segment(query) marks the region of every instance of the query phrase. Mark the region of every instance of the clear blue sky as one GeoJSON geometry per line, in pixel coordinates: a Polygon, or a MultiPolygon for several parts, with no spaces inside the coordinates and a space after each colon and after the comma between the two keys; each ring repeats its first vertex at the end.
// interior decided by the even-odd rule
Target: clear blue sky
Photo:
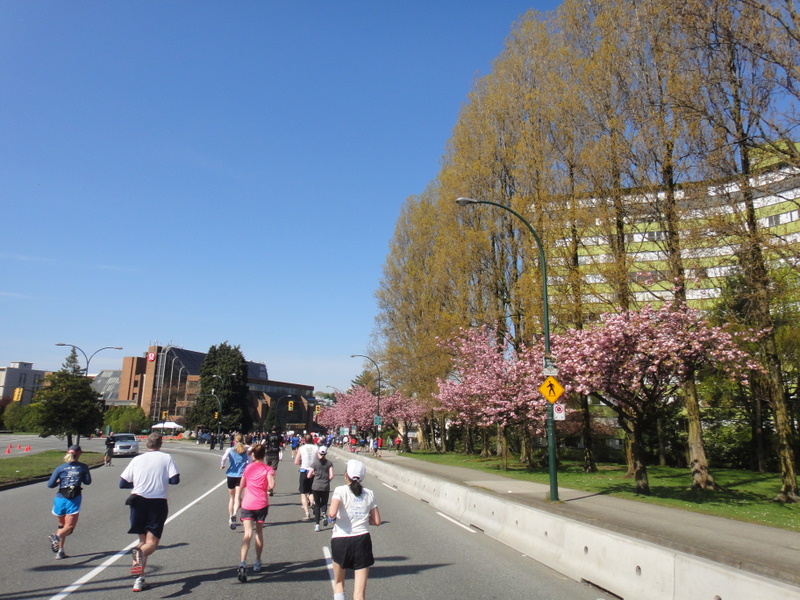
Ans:
{"type": "Polygon", "coordinates": [[[488,73],[516,19],[529,9],[550,10],[559,2],[500,0],[365,2],[323,0],[153,1],[11,0],[0,3],[0,348],[0,366],[25,360],[46,371],[59,368],[68,353],[55,342],[75,343],[89,354],[104,346],[123,346],[123,351],[106,350],[93,357],[90,372],[120,367],[122,356],[140,356],[155,342],[202,352],[224,341],[240,346],[247,360],[266,363],[271,379],[345,389],[364,364],[349,355],[368,353],[376,312],[375,294],[401,204],[436,178],[451,130],[475,79],[488,73]]]}

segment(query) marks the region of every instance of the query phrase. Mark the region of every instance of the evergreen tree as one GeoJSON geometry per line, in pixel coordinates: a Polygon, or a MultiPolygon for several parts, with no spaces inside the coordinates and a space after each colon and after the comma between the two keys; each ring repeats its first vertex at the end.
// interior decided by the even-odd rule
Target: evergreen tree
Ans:
{"type": "Polygon", "coordinates": [[[39,407],[37,430],[44,438],[51,435],[66,436],[68,448],[72,443],[72,434],[91,436],[103,425],[103,402],[101,396],[91,388],[91,380],[83,375],[84,371],[77,362],[77,356],[73,348],[62,369],[46,377],[44,386],[37,393],[33,400],[39,407]]]}
{"type": "Polygon", "coordinates": [[[213,417],[213,412],[221,412],[219,416],[222,431],[234,430],[248,432],[252,429],[254,421],[253,412],[249,401],[247,381],[248,371],[247,363],[239,346],[230,346],[227,341],[210,348],[200,369],[200,393],[191,416],[191,425],[201,425],[215,429],[216,421],[213,417]]]}

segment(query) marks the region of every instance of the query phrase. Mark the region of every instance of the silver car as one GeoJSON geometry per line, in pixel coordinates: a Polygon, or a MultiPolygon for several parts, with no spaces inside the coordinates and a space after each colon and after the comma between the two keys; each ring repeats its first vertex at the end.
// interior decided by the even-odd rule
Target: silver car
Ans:
{"type": "Polygon", "coordinates": [[[130,433],[114,434],[115,441],[115,445],[113,449],[113,456],[133,455],[137,455],[139,451],[139,444],[134,433],[130,433]]]}

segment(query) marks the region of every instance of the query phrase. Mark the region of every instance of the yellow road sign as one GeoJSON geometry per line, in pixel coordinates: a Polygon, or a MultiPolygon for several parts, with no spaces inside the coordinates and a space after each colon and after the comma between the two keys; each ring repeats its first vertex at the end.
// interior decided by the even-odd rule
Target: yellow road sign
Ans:
{"type": "Polygon", "coordinates": [[[548,401],[552,403],[555,403],[565,390],[553,376],[549,376],[542,385],[539,390],[548,401]]]}

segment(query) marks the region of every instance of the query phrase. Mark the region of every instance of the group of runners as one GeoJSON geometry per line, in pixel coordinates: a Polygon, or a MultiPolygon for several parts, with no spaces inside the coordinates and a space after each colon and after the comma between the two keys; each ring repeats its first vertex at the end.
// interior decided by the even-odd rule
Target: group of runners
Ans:
{"type": "MultiPolygon", "coordinates": [[[[356,460],[348,460],[345,471],[345,485],[336,488],[328,506],[334,474],[334,464],[327,458],[328,446],[317,444],[322,440],[307,433],[293,449],[293,463],[299,467],[299,491],[304,520],[314,520],[314,531],[319,533],[326,524],[332,524],[331,550],[334,576],[334,600],[344,600],[344,583],[346,570],[354,570],[354,600],[364,599],[369,568],[374,564],[369,525],[380,525],[381,519],[373,492],[362,485],[366,470],[364,463],[356,460]]],[[[247,556],[254,539],[255,557],[251,568],[254,573],[263,569],[262,556],[264,545],[263,530],[269,511],[269,497],[274,493],[275,477],[281,458],[285,440],[274,427],[262,442],[248,447],[243,442],[243,436],[236,434],[233,439],[234,445],[227,449],[221,459],[220,468],[226,468],[229,499],[227,506],[228,525],[235,530],[240,520],[244,529],[237,572],[237,579],[244,584],[248,578],[247,556]]]]}
{"type": "MultiPolygon", "coordinates": [[[[305,520],[315,519],[315,532],[328,523],[332,526],[331,549],[334,578],[334,600],[344,600],[344,583],[346,570],[354,570],[354,600],[364,600],[368,572],[374,561],[369,525],[380,525],[381,517],[372,491],[362,486],[367,469],[362,461],[347,460],[344,476],[345,484],[334,489],[329,507],[330,484],[334,476],[334,466],[327,456],[328,447],[316,445],[309,434],[298,448],[293,462],[299,467],[299,491],[305,520]]],[[[251,567],[254,572],[262,570],[263,529],[269,510],[269,496],[273,494],[276,473],[282,450],[282,437],[273,429],[263,442],[247,447],[239,434],[222,456],[221,468],[226,468],[229,496],[227,504],[228,524],[234,530],[241,520],[244,531],[236,574],[240,582],[247,582],[247,556],[254,539],[255,557],[251,567]]],[[[130,573],[134,577],[133,592],[141,592],[151,587],[144,578],[148,559],[158,547],[168,515],[168,487],[180,483],[180,474],[172,456],[161,451],[162,439],[161,434],[151,433],[146,440],[146,452],[133,458],[120,475],[119,488],[132,490],[126,502],[130,509],[130,532],[140,538],[131,551],[132,561],[130,573]]],[[[51,548],[59,560],[66,557],[65,540],[75,530],[80,512],[83,486],[93,483],[88,466],[80,461],[82,449],[75,444],[69,448],[62,465],[53,470],[47,487],[57,488],[52,511],[58,522],[57,530],[48,536],[51,548]]]]}

